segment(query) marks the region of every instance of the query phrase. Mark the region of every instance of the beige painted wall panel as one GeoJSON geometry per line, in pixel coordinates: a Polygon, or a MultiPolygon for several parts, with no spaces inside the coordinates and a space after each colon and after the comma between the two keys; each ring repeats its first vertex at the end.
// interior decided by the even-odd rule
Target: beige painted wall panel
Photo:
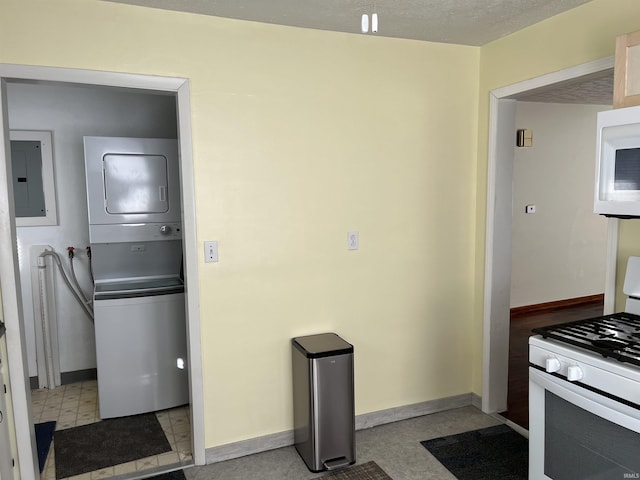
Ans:
{"type": "Polygon", "coordinates": [[[360,414],[471,391],[474,248],[479,48],[288,28],[119,5],[107,2],[8,0],[0,4],[0,62],[55,66],[186,77],[190,79],[198,241],[219,240],[220,263],[199,266],[207,448],[292,428],[290,337],[334,330],[355,345],[356,413],[360,414]],[[360,231],[360,250],[347,252],[347,231],[360,231]],[[27,25],[38,37],[21,35],[27,25]]]}

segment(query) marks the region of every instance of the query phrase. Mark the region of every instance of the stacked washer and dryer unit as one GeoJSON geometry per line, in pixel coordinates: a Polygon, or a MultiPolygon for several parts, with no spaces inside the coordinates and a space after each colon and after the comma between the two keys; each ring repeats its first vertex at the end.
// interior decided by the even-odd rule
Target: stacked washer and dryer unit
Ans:
{"type": "Polygon", "coordinates": [[[100,418],[119,417],[166,409],[188,403],[187,345],[182,266],[182,239],[178,153],[176,140],[109,137],[84,137],[90,243],[95,284],[93,295],[100,418]]]}

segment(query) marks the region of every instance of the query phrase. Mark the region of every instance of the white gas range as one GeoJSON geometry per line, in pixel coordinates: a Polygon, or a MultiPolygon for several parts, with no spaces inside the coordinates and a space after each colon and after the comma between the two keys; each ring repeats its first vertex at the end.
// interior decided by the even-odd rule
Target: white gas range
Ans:
{"type": "Polygon", "coordinates": [[[529,476],[530,480],[545,479],[615,479],[640,478],[640,257],[630,257],[623,291],[629,296],[625,312],[536,329],[537,335],[529,338],[529,476]]]}

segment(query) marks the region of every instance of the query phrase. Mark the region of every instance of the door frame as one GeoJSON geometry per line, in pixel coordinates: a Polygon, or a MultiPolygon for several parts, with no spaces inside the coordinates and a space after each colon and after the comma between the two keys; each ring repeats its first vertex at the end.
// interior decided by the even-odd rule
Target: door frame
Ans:
{"type": "MultiPolygon", "coordinates": [[[[511,266],[512,180],[513,148],[506,148],[506,141],[512,146],[515,135],[515,125],[512,120],[518,95],[537,89],[613,68],[615,58],[607,57],[496,89],[490,93],[485,241],[484,311],[483,318],[483,355],[482,412],[495,413],[507,410],[507,387],[509,351],[509,327],[511,266]]],[[[619,223],[617,219],[609,219],[605,282],[605,313],[613,313],[615,298],[615,283],[618,248],[618,231],[619,223]]]]}
{"type": "Polygon", "coordinates": [[[15,218],[9,172],[10,148],[6,83],[10,81],[54,82],[172,93],[176,95],[183,219],[184,270],[186,285],[186,310],[193,461],[197,465],[205,465],[204,406],[198,276],[194,177],[193,165],[189,79],[75,69],[5,64],[0,64],[0,132],[0,239],[0,290],[2,294],[3,319],[6,325],[6,337],[11,396],[17,444],[19,472],[22,479],[39,478],[39,473],[31,411],[31,398],[26,355],[26,343],[22,326],[21,296],[17,255],[15,218]]]}

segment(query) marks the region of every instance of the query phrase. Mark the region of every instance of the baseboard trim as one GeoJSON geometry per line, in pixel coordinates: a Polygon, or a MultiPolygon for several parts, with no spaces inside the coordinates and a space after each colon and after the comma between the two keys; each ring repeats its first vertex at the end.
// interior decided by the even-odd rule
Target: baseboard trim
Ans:
{"type": "MultiPolygon", "coordinates": [[[[481,403],[479,396],[471,393],[459,395],[369,413],[355,416],[355,430],[367,429],[376,426],[447,410],[473,405],[478,408],[481,403]]],[[[205,449],[205,464],[210,464],[293,445],[294,441],[293,430],[290,430],[205,449]]]]}
{"type": "Polygon", "coordinates": [[[97,368],[93,368],[89,369],[67,372],[61,372],[61,384],[64,385],[81,382],[93,380],[97,380],[97,368]]]}
{"type": "Polygon", "coordinates": [[[271,450],[289,446],[294,444],[294,439],[293,430],[291,430],[231,443],[215,447],[205,449],[205,460],[206,464],[210,464],[271,450]]]}
{"type": "Polygon", "coordinates": [[[33,377],[31,377],[29,378],[30,388],[31,390],[35,390],[39,389],[39,380],[37,376],[33,377]]]}
{"type": "Polygon", "coordinates": [[[356,430],[360,430],[407,419],[447,410],[468,406],[472,404],[471,393],[423,402],[369,413],[356,416],[355,422],[356,426],[356,430]]]}
{"type": "MultiPolygon", "coordinates": [[[[80,370],[68,372],[61,372],[61,385],[65,385],[75,383],[86,381],[97,380],[97,368],[92,368],[90,369],[80,370]]],[[[37,376],[29,377],[30,389],[35,390],[39,389],[39,380],[37,376]]]]}
{"type": "Polygon", "coordinates": [[[525,306],[511,308],[510,311],[511,318],[516,318],[523,315],[541,311],[558,309],[586,305],[604,303],[604,294],[593,295],[587,296],[555,301],[525,306]]]}

